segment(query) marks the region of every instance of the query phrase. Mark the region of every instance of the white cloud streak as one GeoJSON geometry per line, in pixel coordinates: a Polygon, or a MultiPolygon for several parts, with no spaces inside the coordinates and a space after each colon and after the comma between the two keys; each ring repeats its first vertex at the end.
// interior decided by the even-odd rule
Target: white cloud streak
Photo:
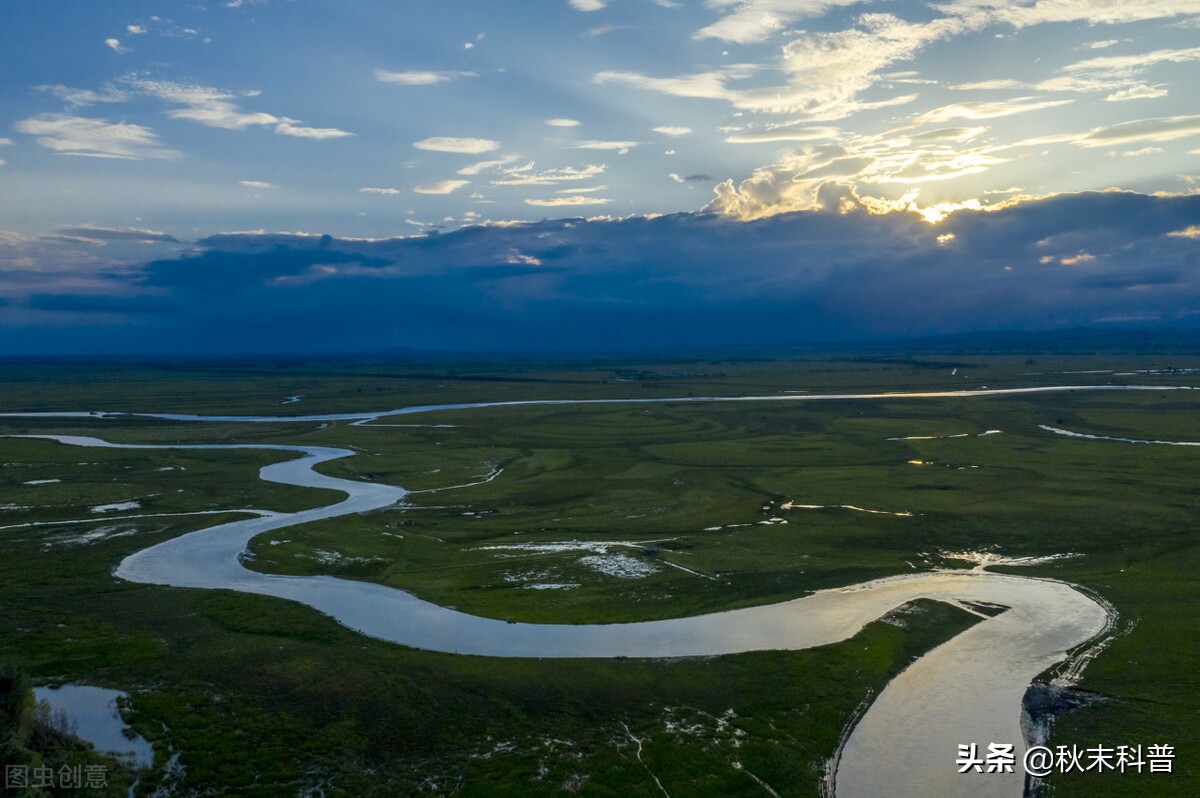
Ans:
{"type": "Polygon", "coordinates": [[[1076,139],[1079,145],[1086,148],[1108,147],[1139,142],[1164,142],[1200,134],[1200,115],[1188,115],[1137,120],[1091,130],[1076,139]]]}
{"type": "Polygon", "coordinates": [[[470,181],[464,180],[445,180],[436,183],[414,186],[413,191],[420,194],[433,195],[444,195],[452,193],[463,186],[468,185],[470,181]]]}
{"type": "Polygon", "coordinates": [[[497,159],[480,161],[457,170],[458,174],[466,176],[475,176],[487,171],[499,170],[503,167],[516,161],[517,155],[507,155],[497,159]]]}
{"type": "Polygon", "coordinates": [[[1169,92],[1165,88],[1141,85],[1117,91],[1104,98],[1106,102],[1118,102],[1143,99],[1155,99],[1167,96],[1169,92]]]}
{"type": "Polygon", "coordinates": [[[530,163],[523,166],[504,170],[504,176],[491,184],[505,186],[552,185],[557,183],[578,181],[591,179],[597,177],[605,172],[607,166],[590,164],[580,168],[569,167],[538,172],[533,172],[534,164],[530,163]]]}
{"type": "Polygon", "coordinates": [[[50,114],[18,121],[14,126],[19,132],[34,136],[40,146],[62,154],[89,157],[136,160],[148,158],[159,159],[173,159],[181,157],[178,152],[164,147],[160,144],[156,133],[151,129],[140,125],[125,123],[111,123],[106,120],[60,114],[50,114]]]}
{"type": "MultiPolygon", "coordinates": [[[[272,127],[275,133],[295,137],[322,140],[353,136],[350,132],[334,128],[316,128],[303,126],[299,120],[260,112],[243,112],[237,103],[238,95],[216,88],[199,85],[187,85],[166,81],[156,81],[141,79],[129,79],[128,84],[145,94],[183,107],[168,112],[169,117],[193,121],[207,126],[231,130],[241,130],[258,126],[272,127]]],[[[257,96],[257,91],[243,96],[257,96]]]]}
{"type": "Polygon", "coordinates": [[[568,189],[561,189],[555,192],[557,194],[567,195],[576,194],[586,194],[609,189],[607,185],[599,185],[600,186],[570,188],[568,189]]]}
{"type": "Polygon", "coordinates": [[[106,85],[101,91],[97,91],[85,89],[77,89],[62,85],[43,85],[35,87],[37,91],[50,94],[62,100],[71,108],[82,107],[100,103],[119,103],[126,102],[131,99],[131,95],[110,85],[106,85]]]}
{"type": "Polygon", "coordinates": [[[1143,76],[1150,69],[1161,64],[1186,63],[1200,60],[1199,48],[1166,49],[1131,55],[1097,57],[1068,65],[1061,70],[1064,74],[1038,83],[1037,88],[1044,91],[1069,91],[1083,93],[1108,92],[1106,100],[1112,102],[1142,99],[1153,99],[1168,95],[1168,91],[1160,86],[1148,86],[1143,81],[1143,76]]]}
{"type": "Polygon", "coordinates": [[[464,78],[478,77],[478,73],[471,71],[406,71],[398,72],[376,69],[373,74],[378,82],[411,86],[430,86],[464,78]]]}
{"type": "Polygon", "coordinates": [[[277,124],[274,129],[276,133],[294,137],[319,140],[344,138],[355,134],[335,128],[316,128],[298,125],[294,124],[295,120],[284,119],[277,124]]]}
{"type": "Polygon", "coordinates": [[[606,151],[615,151],[622,155],[627,154],[630,149],[638,146],[643,142],[633,141],[586,140],[572,143],[570,146],[577,149],[599,150],[606,151]]]}
{"type": "Polygon", "coordinates": [[[1074,101],[1070,99],[1049,100],[1032,97],[1019,97],[1007,100],[988,102],[969,102],[943,106],[921,114],[913,120],[913,125],[930,124],[937,124],[957,119],[979,120],[1003,117],[1069,104],[1074,101]]]}
{"type": "Polygon", "coordinates": [[[525,204],[538,207],[574,207],[594,205],[600,205],[610,203],[610,199],[595,197],[575,195],[544,199],[528,199],[524,200],[525,204]]]}
{"type": "Polygon", "coordinates": [[[810,142],[836,140],[841,133],[836,128],[820,126],[822,127],[784,127],[753,131],[733,133],[725,138],[726,143],[743,144],[771,143],[784,142],[810,142]]]}
{"type": "Polygon", "coordinates": [[[431,137],[415,142],[412,146],[418,149],[429,151],[466,154],[480,154],[496,150],[500,147],[500,143],[494,140],[478,138],[431,137]]]}
{"type": "Polygon", "coordinates": [[[653,91],[674,96],[704,99],[717,99],[733,102],[737,94],[725,86],[730,77],[726,71],[712,71],[670,78],[658,78],[627,71],[601,71],[594,76],[593,81],[598,84],[616,84],[653,91]]]}

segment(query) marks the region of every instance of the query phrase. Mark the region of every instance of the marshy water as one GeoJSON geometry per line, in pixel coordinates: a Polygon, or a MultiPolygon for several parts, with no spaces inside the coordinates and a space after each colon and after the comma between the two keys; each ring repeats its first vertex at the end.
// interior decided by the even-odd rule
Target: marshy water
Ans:
{"type": "MultiPolygon", "coordinates": [[[[816,593],[784,603],[683,618],[624,624],[570,625],[515,623],[467,615],[382,585],[323,576],[307,577],[262,574],[245,569],[240,559],[252,537],[270,530],[394,505],[408,493],[401,487],[333,478],[314,472],[314,465],[355,454],[350,450],[326,447],[273,445],[122,446],[91,437],[38,435],[72,445],[151,449],[261,449],[299,453],[301,457],[261,468],[262,480],[345,492],[342,502],[295,513],[267,513],[193,532],[130,555],[116,568],[115,575],[134,582],[204,589],[229,589],[301,602],[370,637],[428,650],[495,657],[579,658],[711,656],[761,650],[802,649],[842,641],[896,608],[918,599],[1003,605],[1009,609],[980,622],[917,660],[877,696],[846,739],[830,783],[837,796],[1021,796],[1023,789],[1022,758],[1026,744],[1021,726],[1021,699],[1032,680],[1108,629],[1113,620],[1109,607],[1063,582],[973,571],[939,570],[904,575],[816,593]],[[1017,764],[1013,773],[957,773],[958,745],[972,743],[985,750],[990,743],[1012,743],[1017,764]]],[[[926,393],[629,400],[635,402],[799,400],[969,396],[1071,390],[1165,390],[1160,386],[1065,386],[1052,388],[926,393]]],[[[339,414],[299,417],[191,416],[175,414],[136,414],[189,421],[359,420],[426,411],[522,405],[615,403],[622,400],[543,401],[429,406],[376,414],[339,414]]]]}
{"type": "Polygon", "coordinates": [[[61,710],[72,723],[72,733],[93,745],[97,751],[117,756],[137,768],[149,767],[153,762],[154,754],[152,745],[142,737],[131,732],[121,717],[117,700],[128,696],[120,691],[85,685],[69,684],[56,687],[35,687],[35,696],[38,701],[45,701],[56,712],[61,710]]]}

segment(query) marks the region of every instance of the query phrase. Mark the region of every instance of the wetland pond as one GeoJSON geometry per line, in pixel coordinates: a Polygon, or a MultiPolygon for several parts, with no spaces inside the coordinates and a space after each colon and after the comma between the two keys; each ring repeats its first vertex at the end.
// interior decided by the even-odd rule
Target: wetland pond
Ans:
{"type": "Polygon", "coordinates": [[[35,687],[35,696],[38,701],[45,701],[56,712],[62,711],[72,724],[71,733],[94,746],[97,751],[115,756],[127,762],[137,769],[149,767],[153,764],[154,752],[150,742],[132,732],[121,717],[117,700],[128,696],[124,692],[93,686],[69,684],[56,687],[35,687]]]}

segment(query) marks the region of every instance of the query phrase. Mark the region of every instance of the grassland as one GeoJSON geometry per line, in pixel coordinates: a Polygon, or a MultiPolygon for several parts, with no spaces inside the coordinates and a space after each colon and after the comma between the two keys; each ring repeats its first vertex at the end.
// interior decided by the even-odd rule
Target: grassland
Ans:
{"type": "MultiPolygon", "coordinates": [[[[988,548],[1013,556],[1073,553],[1079,556],[1019,572],[1063,579],[1094,589],[1121,612],[1123,634],[1085,671],[1082,687],[1108,699],[1059,718],[1054,744],[1174,744],[1174,774],[1052,776],[1054,795],[1192,795],[1200,783],[1197,649],[1190,641],[1200,617],[1196,528],[1200,450],[1058,438],[1038,424],[1132,438],[1200,440],[1199,401],[1190,391],[956,399],[520,407],[441,412],[380,420],[421,426],[183,424],[145,420],[0,419],[6,433],[90,434],[126,442],[288,442],[354,447],[361,454],[322,466],[330,474],[402,485],[414,491],[405,508],[286,529],[255,539],[253,568],[282,573],[329,573],[396,586],[435,602],[489,617],[565,623],[640,620],[773,602],[825,587],[954,562],[943,553],[988,548]]],[[[765,794],[756,777],[782,794],[814,795],[822,767],[853,708],[919,653],[972,621],[947,606],[925,605],[898,625],[877,622],[848,643],[808,652],[769,652],[698,661],[538,662],[456,657],[402,649],[362,638],[301,607],[269,598],[135,586],[112,578],[111,567],[129,552],[223,518],[169,515],[196,510],[295,509],[327,503],[333,495],[259,482],[256,469],[279,457],[270,453],[74,449],[44,441],[0,439],[2,526],[54,522],[0,529],[0,589],[7,622],[0,632],[0,661],[18,664],[41,682],[74,680],[129,689],[135,726],[164,753],[140,790],[168,781],[166,753],[179,752],[185,787],[271,795],[321,788],[326,794],[531,794],[576,789],[583,794],[661,794],[654,778],[671,794],[765,794]],[[99,506],[132,500],[146,518],[67,525],[99,506]]],[[[320,413],[495,399],[648,397],[917,390],[1089,383],[1200,384],[1195,374],[1135,372],[1197,365],[1189,356],[1114,354],[1089,357],[971,356],[565,364],[532,363],[426,365],[306,363],[158,369],[137,365],[21,366],[5,371],[3,410],[120,410],[226,413],[320,413]]]]}

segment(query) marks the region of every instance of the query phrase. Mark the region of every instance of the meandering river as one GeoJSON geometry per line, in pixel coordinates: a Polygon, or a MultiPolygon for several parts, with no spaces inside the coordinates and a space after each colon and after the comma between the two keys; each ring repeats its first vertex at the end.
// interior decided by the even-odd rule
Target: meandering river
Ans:
{"type": "MultiPolygon", "coordinates": [[[[307,577],[260,574],[242,567],[241,557],[252,537],[270,530],[394,505],[406,495],[404,488],[335,478],[315,473],[314,465],[355,454],[344,448],[274,445],[215,445],[165,446],[115,444],[89,436],[35,435],[72,445],[149,449],[263,449],[299,453],[300,457],[261,468],[262,480],[342,491],[346,499],[323,507],[292,513],[270,513],[189,533],[128,556],[114,573],[133,582],[203,589],[229,589],[293,600],[307,605],[364,634],[400,644],[437,651],[499,657],[671,657],[710,656],[760,650],[801,649],[843,641],[893,609],[917,599],[998,604],[1010,609],[982,621],[919,659],[886,687],[854,727],[838,759],[834,783],[836,796],[1020,796],[1023,791],[1022,758],[1026,745],[1021,727],[1021,700],[1031,680],[1112,625],[1111,611],[1095,599],[1063,582],[973,571],[935,571],[909,574],[818,593],[783,603],[684,618],[624,624],[570,625],[512,623],[467,615],[382,585],[323,576],[307,577]],[[957,773],[958,745],[973,743],[985,752],[990,743],[1013,744],[1017,764],[1012,773],[957,773]]],[[[361,420],[439,410],[539,404],[565,404],[911,398],[933,398],[1083,390],[1173,390],[1159,386],[1061,386],[1057,387],[983,391],[630,400],[568,400],[441,405],[384,412],[293,417],[133,414],[178,420],[255,422],[361,420]]],[[[77,413],[62,416],[103,418],[121,414],[77,413]]]]}

